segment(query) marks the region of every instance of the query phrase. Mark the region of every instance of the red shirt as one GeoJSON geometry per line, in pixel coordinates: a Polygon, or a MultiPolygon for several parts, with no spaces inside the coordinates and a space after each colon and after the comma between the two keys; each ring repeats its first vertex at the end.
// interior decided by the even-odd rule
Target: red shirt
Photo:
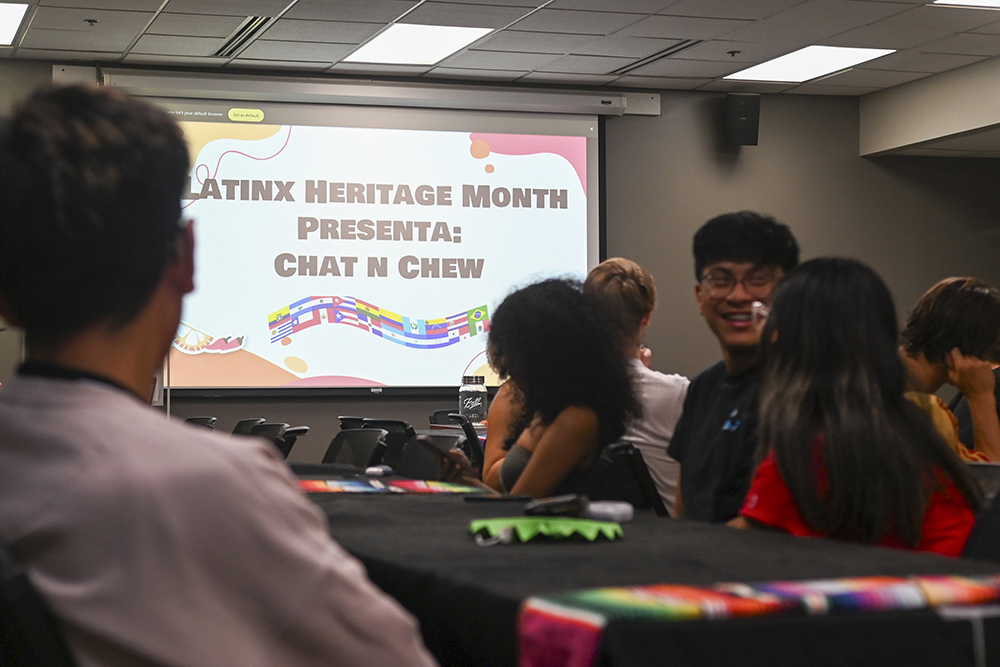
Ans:
{"type": "MultiPolygon", "coordinates": [[[[825,536],[808,525],[800,513],[791,493],[780,474],[773,450],[758,467],[740,513],[745,517],[798,536],[825,536]]],[[[975,515],[953,481],[941,475],[943,487],[932,495],[925,512],[920,539],[914,550],[929,551],[948,556],[960,556],[975,522],[975,515]]],[[[877,543],[881,546],[902,549],[909,549],[893,530],[877,543]]],[[[825,471],[820,471],[818,483],[825,486],[825,471]]]]}

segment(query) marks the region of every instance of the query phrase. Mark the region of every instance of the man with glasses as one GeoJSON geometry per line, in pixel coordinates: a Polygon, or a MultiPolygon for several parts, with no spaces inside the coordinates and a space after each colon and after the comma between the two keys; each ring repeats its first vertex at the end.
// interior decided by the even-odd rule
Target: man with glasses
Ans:
{"type": "Polygon", "coordinates": [[[721,215],[705,223],[695,235],[693,245],[696,279],[695,294],[701,314],[721,345],[723,361],[706,370],[692,381],[668,453],[682,464],[678,514],[687,519],[716,522],[728,521],[738,514],[751,480],[756,443],[757,403],[759,380],[757,370],[760,317],[765,315],[773,291],[780,278],[798,265],[799,247],[788,227],[766,216],[747,211],[721,215]]]}

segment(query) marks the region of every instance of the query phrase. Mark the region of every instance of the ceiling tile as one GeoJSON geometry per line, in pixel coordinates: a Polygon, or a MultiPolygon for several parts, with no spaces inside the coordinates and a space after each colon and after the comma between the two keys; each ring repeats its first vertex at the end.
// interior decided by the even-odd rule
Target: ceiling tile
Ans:
{"type": "Polygon", "coordinates": [[[18,48],[15,53],[18,58],[65,61],[108,62],[116,62],[121,56],[121,52],[85,51],[86,50],[73,51],[57,48],[50,49],[18,48]]]}
{"type": "Polygon", "coordinates": [[[20,42],[19,47],[30,49],[54,49],[68,51],[82,51],[115,52],[119,55],[126,49],[135,37],[135,33],[128,33],[62,30],[50,30],[30,28],[20,42]]]}
{"type": "Polygon", "coordinates": [[[636,37],[649,37],[679,39],[713,39],[725,35],[748,25],[749,21],[679,16],[654,15],[646,18],[621,31],[621,34],[636,37]]]}
{"type": "Polygon", "coordinates": [[[227,67],[234,68],[247,69],[251,68],[264,70],[271,69],[316,72],[326,72],[330,67],[330,62],[291,61],[271,60],[237,59],[229,63],[227,67]]]}
{"type": "Polygon", "coordinates": [[[756,20],[765,18],[803,2],[803,0],[741,0],[737,3],[730,0],[684,0],[672,5],[662,13],[671,15],[756,20]]]}
{"type": "Polygon", "coordinates": [[[922,72],[911,72],[865,69],[856,68],[812,83],[817,85],[856,86],[879,88],[887,88],[930,75],[922,72]]]}
{"type": "Polygon", "coordinates": [[[544,32],[570,33],[596,35],[604,35],[611,34],[637,21],[638,15],[634,14],[588,11],[565,10],[551,9],[546,8],[532,14],[516,24],[517,30],[528,30],[544,32]]]}
{"type": "Polygon", "coordinates": [[[629,13],[648,14],[654,13],[676,4],[679,0],[615,0],[612,4],[605,0],[556,0],[546,7],[558,9],[571,9],[593,11],[607,10],[612,9],[617,12],[629,13]]]}
{"type": "Polygon", "coordinates": [[[534,70],[547,64],[558,58],[550,54],[495,52],[474,50],[470,50],[448,59],[442,64],[450,68],[487,69],[503,70],[528,71],[534,70]]]}
{"type": "Polygon", "coordinates": [[[613,35],[609,36],[593,39],[580,48],[576,49],[571,53],[582,55],[597,55],[623,57],[638,59],[644,58],[657,53],[678,44],[681,40],[671,39],[659,39],[640,37],[633,37],[621,35],[613,35]]]}
{"type": "Polygon", "coordinates": [[[228,37],[241,23],[244,19],[240,17],[222,16],[200,16],[188,14],[170,14],[162,13],[157,17],[146,31],[146,34],[191,36],[206,37],[228,37]]]}
{"type": "Polygon", "coordinates": [[[293,61],[325,62],[329,65],[340,60],[355,49],[354,45],[280,41],[257,39],[238,55],[237,60],[247,59],[258,60],[293,61]]]}
{"type": "Polygon", "coordinates": [[[531,10],[526,8],[435,2],[425,2],[401,19],[400,22],[410,24],[489,28],[502,28],[520,19],[531,10]]]}
{"type": "Polygon", "coordinates": [[[634,63],[635,59],[627,58],[618,58],[598,56],[570,55],[550,62],[536,71],[587,74],[609,74],[618,69],[634,63]]]}
{"type": "Polygon", "coordinates": [[[177,56],[146,54],[136,54],[130,53],[124,57],[123,62],[131,64],[147,64],[166,65],[189,66],[193,65],[223,67],[228,60],[227,58],[205,57],[177,56]]]}
{"type": "Polygon", "coordinates": [[[566,54],[576,52],[594,40],[593,35],[576,35],[572,34],[518,31],[509,29],[498,32],[476,46],[476,50],[487,50],[561,54],[566,54]]]}
{"type": "Polygon", "coordinates": [[[680,59],[711,60],[743,63],[748,65],[763,62],[787,53],[787,47],[780,44],[745,42],[722,40],[709,40],[679,52],[671,57],[680,59]],[[729,52],[738,52],[733,55],[729,52]]]}
{"type": "Polygon", "coordinates": [[[544,4],[545,4],[545,0],[503,0],[498,2],[497,0],[461,0],[465,4],[474,4],[497,5],[522,7],[535,8],[544,4]]]}
{"type": "Polygon", "coordinates": [[[999,21],[982,26],[978,27],[970,31],[970,32],[996,35],[1000,35],[1000,21],[999,21]]]}
{"type": "Polygon", "coordinates": [[[334,3],[327,0],[300,0],[283,16],[290,18],[356,22],[387,23],[397,19],[418,4],[418,0],[338,0],[334,3]]]}
{"type": "Polygon", "coordinates": [[[727,35],[727,39],[789,45],[788,52],[833,36],[850,29],[856,28],[909,9],[907,5],[888,2],[872,2],[853,0],[810,0],[763,20],[756,22],[727,35]]]}
{"type": "Polygon", "coordinates": [[[287,7],[289,0],[169,0],[163,11],[174,13],[187,13],[203,15],[255,16],[275,16],[287,7]]]}
{"type": "Polygon", "coordinates": [[[627,75],[614,80],[613,85],[617,87],[639,88],[653,90],[661,89],[680,90],[691,90],[711,81],[713,79],[697,78],[646,77],[640,76],[627,75]]]}
{"type": "Polygon", "coordinates": [[[225,40],[221,38],[187,37],[152,35],[143,35],[131,49],[130,53],[143,54],[189,56],[211,56],[223,45],[225,40]]]}
{"type": "Polygon", "coordinates": [[[609,76],[602,76],[566,73],[534,72],[526,75],[518,80],[527,82],[544,83],[571,84],[576,85],[593,85],[597,86],[606,84],[614,80],[619,77],[613,75],[609,76]]]}
{"type": "Polygon", "coordinates": [[[785,92],[792,94],[815,95],[859,96],[878,90],[879,89],[874,87],[854,86],[843,86],[811,84],[802,84],[785,92]]]}
{"type": "Polygon", "coordinates": [[[354,44],[359,44],[371,37],[385,26],[380,23],[360,23],[288,19],[283,17],[273,24],[263,35],[268,39],[287,41],[297,41],[354,44]]]}
{"type": "Polygon", "coordinates": [[[386,65],[382,65],[359,63],[345,63],[341,62],[334,65],[329,71],[332,73],[337,73],[367,75],[381,75],[386,74],[390,75],[413,76],[419,76],[431,70],[431,66],[386,65]]]}
{"type": "Polygon", "coordinates": [[[117,10],[127,9],[137,11],[145,11],[154,12],[162,5],[162,0],[130,0],[124,8],[122,0],[43,0],[37,4],[41,7],[57,7],[76,8],[96,10],[104,9],[117,10]]]}
{"type": "Polygon", "coordinates": [[[922,52],[980,56],[1000,56],[1000,36],[984,34],[961,33],[941,40],[922,45],[918,50],[922,52]]]}
{"type": "Polygon", "coordinates": [[[985,58],[978,56],[967,56],[948,54],[930,54],[912,50],[899,51],[858,66],[862,69],[877,69],[937,73],[974,63],[985,58]]]}
{"type": "Polygon", "coordinates": [[[33,16],[29,29],[46,29],[97,32],[128,32],[134,38],[154,16],[154,12],[111,11],[105,10],[74,9],[39,7],[33,16]],[[95,19],[100,22],[93,26],[86,24],[85,19],[95,19]]]}
{"type": "Polygon", "coordinates": [[[513,82],[529,72],[523,71],[483,70],[456,68],[438,67],[425,74],[423,78],[467,79],[472,80],[482,80],[513,82]]]}
{"type": "Polygon", "coordinates": [[[630,72],[632,74],[646,76],[689,77],[706,77],[713,78],[728,75],[745,68],[745,63],[718,61],[706,61],[684,60],[671,57],[666,57],[630,72]]]}
{"type": "Polygon", "coordinates": [[[780,93],[794,88],[795,84],[774,83],[735,81],[730,81],[721,79],[716,79],[697,89],[702,91],[725,92],[768,93],[780,93]]]}
{"type": "Polygon", "coordinates": [[[910,9],[902,13],[838,35],[822,42],[829,45],[903,49],[911,48],[989,23],[996,19],[992,12],[980,10],[967,10],[923,6],[910,9]]]}

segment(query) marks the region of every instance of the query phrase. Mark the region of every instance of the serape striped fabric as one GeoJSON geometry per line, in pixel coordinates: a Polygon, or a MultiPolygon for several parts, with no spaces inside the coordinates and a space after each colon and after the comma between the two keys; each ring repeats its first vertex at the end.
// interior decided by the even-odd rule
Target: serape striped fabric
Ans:
{"type": "Polygon", "coordinates": [[[952,605],[977,605],[1000,601],[1000,575],[974,578],[955,576],[873,577],[803,581],[782,581],[751,584],[725,583],[702,587],[663,584],[659,585],[581,590],[558,595],[530,598],[523,604],[519,619],[520,667],[590,667],[595,663],[604,627],[612,620],[633,619],[674,621],[755,616],[767,614],[815,614],[868,612],[952,605]]]}

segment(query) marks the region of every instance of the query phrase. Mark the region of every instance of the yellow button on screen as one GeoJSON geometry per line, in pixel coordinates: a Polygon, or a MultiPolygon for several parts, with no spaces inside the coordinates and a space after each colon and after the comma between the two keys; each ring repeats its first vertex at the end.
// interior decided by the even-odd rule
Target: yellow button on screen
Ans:
{"type": "Polygon", "coordinates": [[[231,108],[228,113],[228,117],[231,121],[240,122],[261,122],[264,118],[264,111],[257,109],[249,109],[231,108]]]}

